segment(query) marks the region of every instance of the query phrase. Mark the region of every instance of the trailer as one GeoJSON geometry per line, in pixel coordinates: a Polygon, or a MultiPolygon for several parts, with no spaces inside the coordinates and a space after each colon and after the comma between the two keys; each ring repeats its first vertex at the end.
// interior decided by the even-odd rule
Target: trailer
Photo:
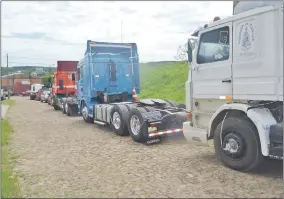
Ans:
{"type": "Polygon", "coordinates": [[[54,107],[55,110],[61,110],[65,107],[62,107],[62,98],[66,97],[67,96],[74,96],[76,92],[76,88],[75,75],[77,69],[77,65],[78,61],[57,61],[57,70],[54,74],[54,79],[52,87],[52,95],[50,104],[54,107]]]}
{"type": "Polygon", "coordinates": [[[174,102],[158,99],[147,99],[139,100],[137,96],[140,92],[139,57],[136,43],[117,43],[99,42],[87,40],[87,49],[83,59],[79,61],[78,66],[77,97],[78,107],[78,114],[81,115],[86,123],[93,123],[110,127],[114,133],[120,136],[125,136],[130,135],[135,142],[150,144],[160,142],[163,135],[171,133],[181,133],[183,122],[187,120],[187,113],[185,110],[185,105],[179,105],[174,102]]]}
{"type": "Polygon", "coordinates": [[[183,134],[188,141],[195,143],[202,143],[208,146],[208,141],[213,139],[216,156],[218,160],[231,169],[242,171],[250,171],[256,169],[261,163],[265,156],[274,159],[283,160],[283,1],[267,1],[245,2],[240,1],[234,5],[234,15],[224,19],[215,18],[214,22],[206,25],[191,35],[198,40],[188,40],[188,58],[191,68],[186,86],[186,109],[191,113],[190,120],[183,123],[183,134]]]}

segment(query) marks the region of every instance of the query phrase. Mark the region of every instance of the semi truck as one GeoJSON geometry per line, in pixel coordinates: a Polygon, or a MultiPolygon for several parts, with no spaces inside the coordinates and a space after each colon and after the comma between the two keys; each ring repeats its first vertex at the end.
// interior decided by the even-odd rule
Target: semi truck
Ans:
{"type": "Polygon", "coordinates": [[[216,157],[224,165],[232,169],[242,171],[251,171],[257,168],[265,157],[283,160],[283,5],[283,1],[242,2],[240,1],[234,4],[234,16],[217,20],[205,26],[191,35],[198,39],[188,41],[188,59],[190,68],[188,79],[186,83],[186,110],[190,113],[189,120],[183,123],[183,134],[188,141],[208,145],[208,140],[213,140],[216,157]]]}
{"type": "Polygon", "coordinates": [[[60,103],[61,101],[61,107],[62,113],[67,115],[68,116],[79,116],[78,113],[78,105],[77,90],[77,86],[75,82],[77,81],[78,75],[77,71],[74,73],[72,73],[72,80],[75,84],[75,91],[72,93],[67,93],[67,95],[65,97],[61,98],[60,103]]]}
{"type": "Polygon", "coordinates": [[[4,89],[1,88],[1,101],[6,99],[6,95],[4,93],[4,89]]]}
{"type": "Polygon", "coordinates": [[[74,75],[72,74],[76,73],[77,69],[77,65],[78,61],[57,61],[57,70],[54,74],[54,79],[52,87],[52,92],[51,105],[55,108],[53,109],[58,110],[62,109],[62,105],[61,100],[62,98],[70,95],[74,95],[76,91],[76,85],[74,77],[74,75]]]}
{"type": "Polygon", "coordinates": [[[118,43],[100,42],[87,40],[87,48],[83,58],[78,62],[78,79],[77,83],[78,103],[78,112],[83,118],[86,123],[93,123],[110,127],[118,136],[126,136],[130,134],[131,138],[136,142],[148,144],[156,143],[161,141],[162,135],[170,133],[177,133],[182,131],[183,122],[187,120],[187,113],[185,110],[185,105],[179,105],[175,102],[159,99],[147,99],[139,100],[136,95],[140,93],[139,58],[138,51],[136,43],[118,43]]]}

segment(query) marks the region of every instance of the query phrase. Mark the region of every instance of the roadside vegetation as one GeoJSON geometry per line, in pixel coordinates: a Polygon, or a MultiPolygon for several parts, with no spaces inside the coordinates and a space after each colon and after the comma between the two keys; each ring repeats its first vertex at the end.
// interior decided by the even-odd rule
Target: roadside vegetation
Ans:
{"type": "Polygon", "coordinates": [[[185,84],[187,80],[188,76],[188,67],[187,63],[183,62],[167,62],[169,63],[153,64],[140,64],[140,72],[141,92],[139,96],[141,98],[157,98],[171,100],[181,103],[185,104],[185,84]]]}
{"type": "Polygon", "coordinates": [[[0,103],[7,105],[11,106],[10,107],[14,105],[15,105],[16,101],[17,100],[11,99],[7,99],[3,101],[0,103]]]}
{"type": "MultiPolygon", "coordinates": [[[[19,197],[20,195],[20,189],[18,183],[17,178],[13,173],[13,166],[14,162],[17,157],[18,156],[12,155],[10,149],[10,145],[11,135],[13,131],[12,127],[7,119],[3,119],[1,123],[1,147],[2,167],[1,174],[2,188],[1,190],[2,198],[6,198],[19,197]]],[[[6,104],[10,106],[10,107],[14,105],[16,101],[11,99],[7,99],[7,100],[2,101],[2,104],[6,104]]]]}

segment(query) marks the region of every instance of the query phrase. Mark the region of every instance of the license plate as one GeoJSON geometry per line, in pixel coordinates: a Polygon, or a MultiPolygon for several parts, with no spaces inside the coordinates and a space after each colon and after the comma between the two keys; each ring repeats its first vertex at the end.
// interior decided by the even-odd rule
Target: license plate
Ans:
{"type": "Polygon", "coordinates": [[[157,131],[157,127],[148,127],[148,132],[150,132],[157,131]]]}

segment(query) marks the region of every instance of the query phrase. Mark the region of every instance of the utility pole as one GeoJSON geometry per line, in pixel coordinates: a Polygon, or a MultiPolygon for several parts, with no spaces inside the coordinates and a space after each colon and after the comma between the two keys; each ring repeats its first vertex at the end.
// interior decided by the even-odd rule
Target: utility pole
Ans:
{"type": "Polygon", "coordinates": [[[10,98],[9,85],[9,78],[8,77],[9,77],[8,73],[9,75],[8,70],[8,52],[7,54],[7,68],[6,66],[7,70],[7,85],[8,90],[7,88],[8,92],[8,100],[10,98]]]}

